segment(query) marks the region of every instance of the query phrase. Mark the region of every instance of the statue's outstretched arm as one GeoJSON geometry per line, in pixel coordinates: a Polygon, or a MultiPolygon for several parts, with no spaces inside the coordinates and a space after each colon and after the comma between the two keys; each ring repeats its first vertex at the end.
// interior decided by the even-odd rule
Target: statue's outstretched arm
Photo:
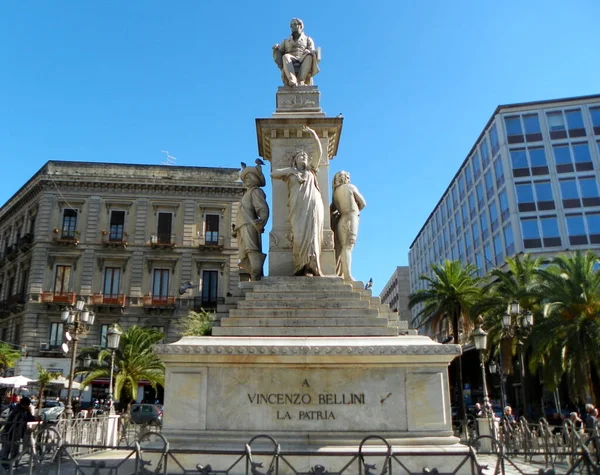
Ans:
{"type": "Polygon", "coordinates": [[[312,135],[317,147],[318,153],[313,153],[310,159],[310,167],[315,170],[318,170],[319,164],[320,164],[323,152],[321,143],[317,134],[313,129],[307,126],[303,126],[302,130],[311,134],[312,135]]]}

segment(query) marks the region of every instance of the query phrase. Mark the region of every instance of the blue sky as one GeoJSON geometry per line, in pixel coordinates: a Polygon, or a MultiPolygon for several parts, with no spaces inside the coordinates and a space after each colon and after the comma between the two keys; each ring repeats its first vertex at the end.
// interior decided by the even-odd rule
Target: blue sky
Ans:
{"type": "Polygon", "coordinates": [[[354,255],[354,277],[365,281],[373,277],[377,294],[397,265],[408,265],[408,248],[497,105],[502,104],[599,93],[600,64],[598,60],[600,4],[597,0],[457,1],[347,1],[307,2],[203,0],[29,1],[6,0],[0,3],[0,137],[2,172],[0,203],[4,202],[48,160],[75,160],[159,165],[165,159],[160,150],[169,150],[181,166],[239,167],[240,161],[251,162],[258,156],[254,118],[271,116],[280,79],[270,48],[288,35],[290,18],[302,17],[307,32],[323,50],[320,74],[316,78],[324,111],[333,116],[341,112],[345,118],[339,151],[330,171],[347,170],[368,202],[361,219],[358,243],[354,255]]]}

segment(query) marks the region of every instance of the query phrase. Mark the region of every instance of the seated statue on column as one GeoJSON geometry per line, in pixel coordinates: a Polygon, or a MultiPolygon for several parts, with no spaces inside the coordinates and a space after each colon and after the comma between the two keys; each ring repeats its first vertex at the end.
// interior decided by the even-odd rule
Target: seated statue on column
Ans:
{"type": "Polygon", "coordinates": [[[319,71],[318,65],[319,59],[318,51],[315,48],[313,40],[303,33],[304,28],[302,20],[295,18],[290,22],[291,35],[280,43],[273,46],[273,58],[282,72],[282,78],[284,85],[293,87],[297,86],[312,85],[312,77],[316,75],[319,71]]]}
{"type": "Polygon", "coordinates": [[[260,188],[265,186],[265,178],[262,171],[263,160],[257,159],[254,167],[242,163],[242,169],[239,176],[247,188],[241,200],[236,222],[233,226],[233,235],[238,241],[240,268],[250,274],[250,279],[255,282],[263,277],[263,266],[266,256],[262,251],[262,234],[269,217],[269,209],[264,191],[260,188]]]}

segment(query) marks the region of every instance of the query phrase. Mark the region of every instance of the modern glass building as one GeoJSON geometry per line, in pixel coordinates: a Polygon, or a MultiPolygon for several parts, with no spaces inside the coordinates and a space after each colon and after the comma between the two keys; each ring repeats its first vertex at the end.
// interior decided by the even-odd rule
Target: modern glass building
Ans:
{"type": "Polygon", "coordinates": [[[411,293],[425,286],[418,276],[428,272],[430,264],[459,259],[476,265],[481,275],[504,262],[505,257],[523,253],[550,255],[574,249],[600,249],[600,196],[599,192],[600,150],[600,95],[578,97],[498,106],[456,174],[410,246],[409,257],[411,293]]]}

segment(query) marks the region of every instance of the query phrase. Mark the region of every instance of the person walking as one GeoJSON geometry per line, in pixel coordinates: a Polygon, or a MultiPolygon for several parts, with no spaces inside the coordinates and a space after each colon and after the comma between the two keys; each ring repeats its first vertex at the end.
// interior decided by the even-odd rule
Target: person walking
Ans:
{"type": "Polygon", "coordinates": [[[31,400],[27,397],[22,397],[19,403],[10,413],[0,435],[0,440],[2,443],[2,448],[0,452],[0,460],[5,461],[13,459],[19,454],[21,441],[25,436],[27,429],[27,423],[34,421],[34,417],[31,411],[31,400]]]}

